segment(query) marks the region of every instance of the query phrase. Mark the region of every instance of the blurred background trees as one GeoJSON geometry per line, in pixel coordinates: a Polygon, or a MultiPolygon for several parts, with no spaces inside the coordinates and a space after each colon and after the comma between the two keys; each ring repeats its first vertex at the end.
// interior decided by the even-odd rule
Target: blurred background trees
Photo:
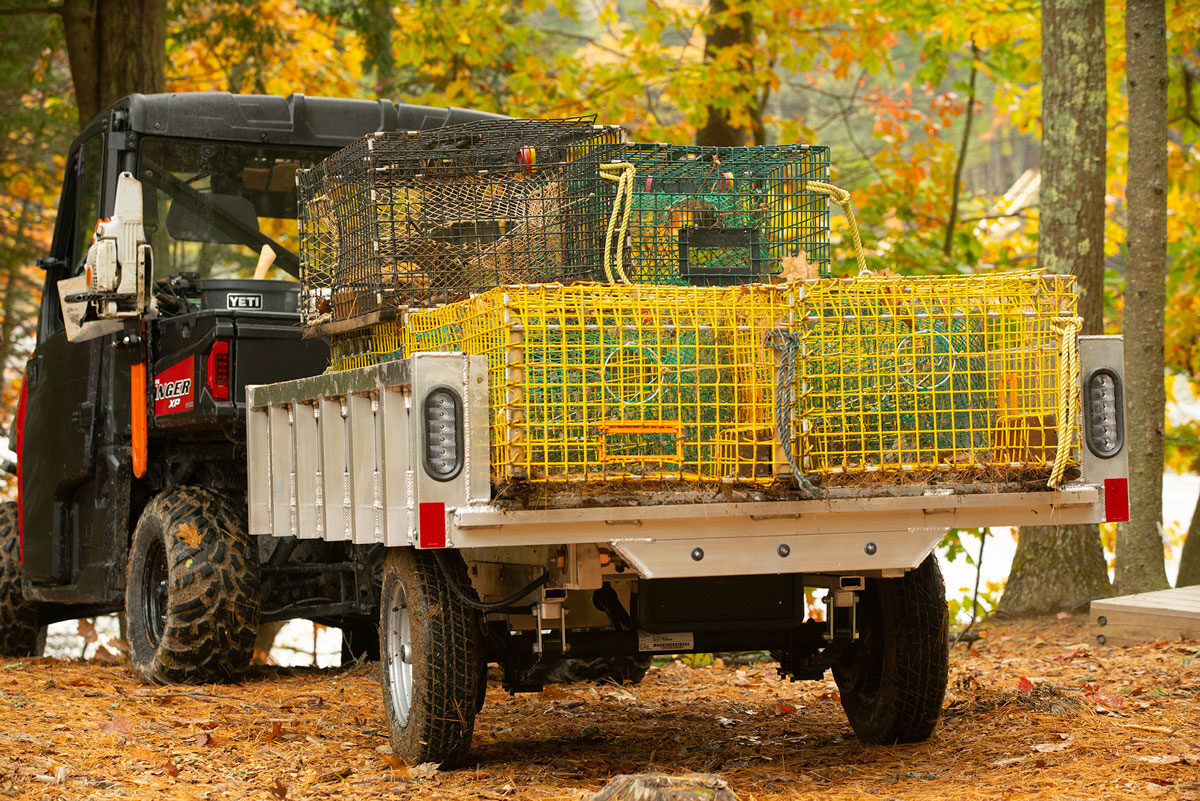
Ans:
{"type": "MultiPolygon", "coordinates": [[[[1142,112],[1129,119],[1129,80],[1138,60],[1126,43],[1126,5],[1120,0],[1010,0],[838,0],[798,4],[781,0],[531,0],[518,4],[488,0],[134,0],[0,0],[6,32],[0,50],[0,350],[5,370],[0,401],[0,423],[6,427],[31,339],[40,274],[32,262],[46,251],[67,145],[80,126],[104,105],[128,91],[197,90],[375,97],[539,117],[596,113],[601,122],[626,125],[637,138],[717,144],[806,141],[832,146],[834,182],[853,190],[871,266],[913,274],[1027,268],[1083,271],[1091,284],[1102,270],[1104,291],[1083,297],[1088,327],[1120,332],[1124,321],[1126,276],[1157,282],[1125,235],[1138,212],[1138,187],[1160,192],[1165,205],[1164,381],[1171,414],[1164,417],[1158,399],[1148,398],[1149,416],[1162,421],[1166,464],[1177,471],[1200,471],[1200,425],[1183,412],[1200,376],[1200,4],[1174,0],[1149,11],[1165,19],[1165,96],[1147,100],[1165,111],[1166,185],[1154,186],[1158,166],[1129,157],[1130,133],[1149,118],[1142,112]],[[1100,77],[1094,47],[1086,74],[1072,80],[1069,47],[1053,62],[1043,45],[1068,39],[1071,12],[1103,13],[1104,69],[1100,77]],[[1076,118],[1090,147],[1084,155],[1044,145],[1043,99],[1067,125],[1076,118]],[[1081,165],[1089,169],[1079,182],[1070,177],[1081,165]],[[1039,222],[1047,245],[1039,256],[1039,222]]],[[[845,221],[835,215],[833,236],[839,274],[853,270],[845,221]]],[[[1151,519],[1135,533],[1154,563],[1161,534],[1151,519]]],[[[1121,589],[1150,581],[1118,573],[1121,589]]],[[[1179,548],[1183,533],[1166,531],[1166,547],[1179,548]]],[[[1141,462],[1158,471],[1151,446],[1141,462]]],[[[1111,553],[1115,533],[1101,531],[1111,553]]],[[[1146,381],[1164,371],[1149,364],[1146,381]]],[[[1187,550],[1200,563],[1200,542],[1187,550]]],[[[1131,19],[1140,0],[1128,0],[1131,19]]]]}

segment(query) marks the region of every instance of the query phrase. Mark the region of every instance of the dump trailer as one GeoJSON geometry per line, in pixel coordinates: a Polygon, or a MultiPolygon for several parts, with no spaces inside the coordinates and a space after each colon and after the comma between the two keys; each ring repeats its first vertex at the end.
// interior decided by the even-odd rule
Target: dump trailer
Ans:
{"type": "MultiPolygon", "coordinates": [[[[248,530],[256,536],[385,548],[379,627],[382,685],[393,750],[407,762],[463,763],[490,663],[500,664],[509,692],[539,691],[562,660],[644,660],[653,654],[770,650],[786,677],[819,680],[831,669],[851,726],[865,743],[891,744],[927,738],[942,706],[948,671],[948,612],[934,549],[948,530],[998,526],[1091,524],[1128,518],[1120,337],[1080,335],[1073,279],[1030,272],[941,278],[805,271],[807,256],[823,254],[819,218],[828,202],[799,194],[805,180],[820,191],[819,173],[768,179],[734,167],[743,152],[630,145],[601,131],[557,150],[539,129],[521,129],[518,148],[499,131],[508,170],[486,158],[487,125],[455,133],[444,150],[436,136],[369,137],[298,180],[309,239],[302,302],[310,332],[331,340],[331,368],[324,374],[247,388],[248,530]],[[578,214],[598,197],[600,234],[589,249],[578,214]],[[338,215],[338,198],[359,197],[351,218],[338,215]]],[[[812,166],[819,155],[804,147],[748,154],[772,162],[812,166]]]]}
{"type": "MultiPolygon", "coordinates": [[[[380,627],[383,686],[393,748],[408,760],[450,762],[463,759],[483,692],[487,662],[500,663],[509,691],[537,691],[560,660],[769,649],[792,679],[820,679],[831,668],[853,729],[867,743],[895,743],[928,737],[940,712],[948,672],[947,613],[943,583],[932,550],[949,529],[1005,525],[1069,525],[1125,520],[1128,508],[1123,442],[1114,454],[1087,443],[1076,476],[1057,487],[886,483],[828,491],[816,499],[785,499],[718,486],[702,492],[643,486],[618,492],[581,485],[559,497],[500,495],[491,481],[489,383],[486,356],[423,352],[397,361],[248,389],[249,529],[254,534],[386,547],[380,627]],[[824,616],[808,615],[805,591],[824,588],[824,616]]],[[[1121,412],[1099,397],[1122,383],[1122,348],[1115,337],[1079,337],[1086,424],[1121,412]]]]}

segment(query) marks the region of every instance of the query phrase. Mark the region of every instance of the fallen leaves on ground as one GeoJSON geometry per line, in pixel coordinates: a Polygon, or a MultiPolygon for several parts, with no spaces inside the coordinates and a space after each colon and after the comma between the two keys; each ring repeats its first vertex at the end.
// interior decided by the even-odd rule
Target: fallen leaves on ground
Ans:
{"type": "Polygon", "coordinates": [[[944,718],[929,742],[888,747],[863,746],[847,724],[833,681],[791,683],[778,678],[772,665],[690,667],[680,663],[653,669],[638,686],[580,685],[556,687],[544,694],[508,696],[494,680],[478,720],[468,769],[452,771],[405,763],[391,752],[374,665],[338,670],[263,668],[237,686],[153,687],[139,684],[125,667],[42,659],[0,661],[0,796],[34,799],[93,798],[252,799],[288,801],[343,798],[586,799],[617,772],[720,772],[742,799],[906,798],[936,801],[1021,798],[1200,799],[1200,643],[1169,642],[1123,649],[1088,644],[1083,618],[1049,619],[988,625],[988,636],[953,652],[944,718]]]}

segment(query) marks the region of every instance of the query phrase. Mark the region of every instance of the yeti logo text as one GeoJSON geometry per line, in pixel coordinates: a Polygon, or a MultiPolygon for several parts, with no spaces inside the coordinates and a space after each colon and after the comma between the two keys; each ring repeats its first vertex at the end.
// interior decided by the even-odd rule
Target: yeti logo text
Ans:
{"type": "Polygon", "coordinates": [[[263,308],[263,299],[261,294],[235,293],[229,293],[227,296],[227,309],[259,310],[263,308]]]}

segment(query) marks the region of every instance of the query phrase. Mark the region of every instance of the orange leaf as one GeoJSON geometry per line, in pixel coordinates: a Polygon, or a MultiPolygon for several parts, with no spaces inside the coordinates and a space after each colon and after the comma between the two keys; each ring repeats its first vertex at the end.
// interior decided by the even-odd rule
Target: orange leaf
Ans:
{"type": "Polygon", "coordinates": [[[400,771],[402,775],[407,775],[408,770],[406,764],[400,758],[390,754],[384,754],[380,756],[393,770],[400,771]]]}
{"type": "Polygon", "coordinates": [[[177,533],[178,538],[189,546],[196,549],[200,548],[200,535],[195,525],[190,523],[181,523],[178,528],[177,533]]]}
{"type": "Polygon", "coordinates": [[[112,719],[102,725],[100,730],[103,732],[113,733],[128,738],[132,737],[134,724],[131,720],[119,714],[114,714],[112,719]]]}

